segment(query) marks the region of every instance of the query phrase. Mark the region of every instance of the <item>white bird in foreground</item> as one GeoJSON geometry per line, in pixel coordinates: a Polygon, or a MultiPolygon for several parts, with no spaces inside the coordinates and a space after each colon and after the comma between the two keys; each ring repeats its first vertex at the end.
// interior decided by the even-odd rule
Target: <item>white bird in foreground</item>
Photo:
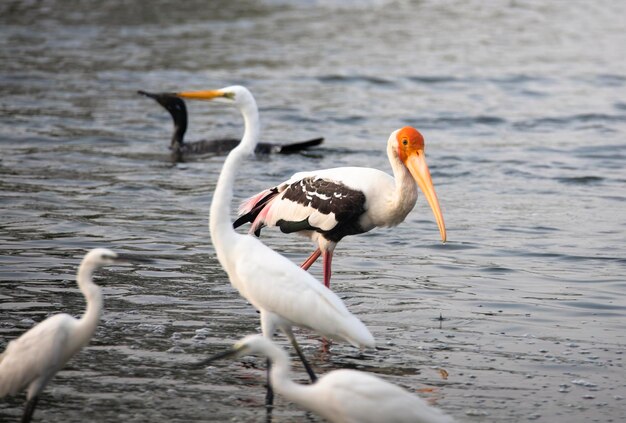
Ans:
{"type": "Polygon", "coordinates": [[[300,233],[312,239],[319,246],[301,266],[306,270],[323,254],[323,264],[324,284],[330,288],[331,265],[334,248],[343,237],[367,232],[376,227],[387,227],[399,225],[414,207],[418,196],[416,182],[423,192],[434,213],[443,242],[447,241],[445,225],[424,153],[424,139],[420,132],[410,126],[393,131],[387,142],[387,154],[393,170],[393,177],[377,169],[358,167],[345,167],[296,173],[289,180],[259,193],[244,202],[239,209],[239,217],[234,224],[235,228],[248,222],[252,224],[249,232],[259,235],[263,226],[277,226],[285,233],[300,233]]]}
{"type": "Polygon", "coordinates": [[[429,405],[421,398],[372,374],[349,369],[334,370],[324,375],[312,385],[303,385],[293,382],[290,377],[289,359],[284,350],[268,339],[257,335],[252,335],[244,338],[235,344],[233,349],[220,353],[198,364],[204,365],[220,358],[231,357],[240,357],[246,355],[261,355],[267,357],[272,362],[271,381],[273,388],[278,394],[310,411],[318,414],[333,423],[454,423],[453,419],[438,409],[429,405]]]}
{"type": "Polygon", "coordinates": [[[92,281],[93,272],[104,265],[125,262],[150,262],[145,258],[117,253],[103,248],[97,248],[88,252],[83,259],[77,272],[77,283],[87,302],[86,311],[79,320],[67,314],[58,314],[48,318],[8,344],[7,348],[0,356],[0,397],[16,394],[28,385],[27,400],[22,419],[23,423],[29,422],[34,412],[39,395],[50,380],[81,348],[87,344],[95,331],[103,308],[102,290],[92,281]]]}
{"type": "Polygon", "coordinates": [[[245,158],[253,153],[258,139],[259,129],[258,110],[253,96],[244,86],[231,86],[219,90],[192,92],[182,92],[175,94],[183,98],[207,100],[218,99],[234,105],[239,108],[245,119],[245,130],[241,143],[227,156],[216,186],[210,212],[210,234],[220,263],[227,273],[231,283],[261,314],[262,333],[270,339],[278,328],[285,333],[303,362],[312,380],[316,379],[298,346],[291,329],[293,325],[310,329],[327,338],[346,341],[357,347],[371,347],[375,345],[373,336],[361,321],[350,313],[340,298],[305,271],[288,259],[269,248],[253,236],[239,234],[233,229],[230,214],[235,175],[245,158]]]}

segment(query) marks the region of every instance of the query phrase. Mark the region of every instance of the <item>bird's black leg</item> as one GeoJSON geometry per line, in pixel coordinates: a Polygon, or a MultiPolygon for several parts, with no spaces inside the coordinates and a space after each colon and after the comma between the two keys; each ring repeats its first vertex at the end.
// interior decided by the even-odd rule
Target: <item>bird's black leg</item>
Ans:
{"type": "Polygon", "coordinates": [[[271,362],[268,358],[267,361],[267,388],[266,399],[265,404],[268,411],[268,415],[271,415],[271,410],[273,406],[273,401],[274,397],[273,390],[271,384],[270,378],[271,368],[271,362]]]}
{"type": "Polygon", "coordinates": [[[266,423],[272,423],[272,411],[273,407],[267,407],[266,411],[266,423]]]}
{"type": "Polygon", "coordinates": [[[293,335],[289,337],[291,343],[303,364],[309,376],[312,383],[314,383],[317,381],[317,377],[314,372],[310,364],[304,355],[297,342],[293,335]]]}
{"type": "Polygon", "coordinates": [[[39,398],[38,396],[34,396],[34,397],[27,401],[26,404],[22,418],[21,423],[29,423],[31,420],[36,406],[39,398]]]}

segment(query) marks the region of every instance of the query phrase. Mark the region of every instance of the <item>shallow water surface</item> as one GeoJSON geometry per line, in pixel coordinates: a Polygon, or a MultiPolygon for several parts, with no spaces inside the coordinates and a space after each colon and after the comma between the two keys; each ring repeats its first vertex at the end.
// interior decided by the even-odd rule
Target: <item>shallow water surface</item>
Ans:
{"type": "MultiPolygon", "coordinates": [[[[380,348],[361,352],[338,342],[325,354],[316,335],[298,330],[304,349],[319,373],[346,367],[372,371],[422,396],[463,422],[523,421],[618,422],[626,419],[626,392],[623,353],[626,342],[626,218],[624,213],[626,172],[626,59],[623,53],[623,2],[604,0],[593,3],[422,1],[311,1],[215,2],[158,0],[145,7],[115,0],[96,5],[79,1],[55,0],[43,2],[4,2],[0,7],[0,246],[0,348],[48,315],[65,312],[80,316],[85,304],[74,282],[76,268],[85,250],[98,246],[155,256],[154,265],[104,268],[96,278],[104,287],[106,309],[93,341],[56,376],[42,395],[35,421],[264,421],[264,361],[252,357],[197,370],[188,365],[259,329],[258,314],[231,287],[213,252],[207,228],[208,208],[224,157],[205,156],[173,166],[167,154],[171,125],[166,113],[135,90],[161,91],[218,88],[235,83],[249,86],[260,106],[264,141],[287,141],[325,136],[324,146],[300,155],[251,158],[240,170],[238,201],[301,170],[350,165],[390,169],[384,150],[389,133],[403,125],[415,125],[426,137],[426,154],[447,225],[449,242],[442,246],[434,219],[423,197],[402,225],[343,240],[335,253],[333,288],[372,331],[380,348]]],[[[236,111],[220,104],[190,103],[189,140],[242,134],[242,120],[236,111]]],[[[314,248],[307,240],[265,229],[262,241],[300,263],[314,248]]],[[[279,397],[272,421],[322,421],[279,397]]],[[[0,421],[18,421],[24,395],[0,400],[0,421]]],[[[307,381],[302,368],[294,361],[295,378],[307,381]]],[[[321,279],[320,263],[310,270],[321,279]]]]}

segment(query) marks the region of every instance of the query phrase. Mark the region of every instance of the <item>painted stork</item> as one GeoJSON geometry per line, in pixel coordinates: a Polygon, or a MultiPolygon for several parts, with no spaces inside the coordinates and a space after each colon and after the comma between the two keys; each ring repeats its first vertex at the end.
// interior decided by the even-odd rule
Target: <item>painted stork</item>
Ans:
{"type": "MultiPolygon", "coordinates": [[[[216,186],[211,206],[209,224],[211,238],[219,261],[226,272],[232,285],[260,312],[263,335],[271,339],[277,329],[286,335],[297,352],[312,380],[316,378],[301,351],[292,332],[292,325],[310,329],[327,338],[349,342],[356,347],[371,347],[375,345],[374,338],[364,324],[355,316],[350,313],[341,299],[307,272],[254,237],[240,234],[234,230],[230,216],[233,188],[236,172],[246,157],[253,153],[258,140],[259,130],[259,117],[255,99],[245,86],[231,86],[218,90],[206,91],[182,92],[175,94],[183,98],[222,101],[236,106],[244,116],[245,130],[240,144],[230,152],[225,161],[216,186]]],[[[268,392],[267,402],[271,403],[272,395],[268,392]]],[[[270,373],[268,365],[268,378],[270,373]]]]}
{"type": "MultiPolygon", "coordinates": [[[[173,132],[170,147],[173,161],[179,162],[192,155],[209,154],[226,154],[238,145],[241,140],[233,138],[227,138],[207,140],[201,140],[190,142],[185,142],[184,138],[187,128],[188,119],[186,106],[184,100],[170,93],[151,93],[143,91],[137,93],[153,99],[169,112],[173,120],[174,131],[173,132]]],[[[269,154],[273,153],[282,154],[292,154],[319,145],[323,142],[324,138],[321,137],[308,140],[286,144],[270,143],[257,143],[255,150],[255,154],[269,154]]]]}
{"type": "Polygon", "coordinates": [[[414,207],[418,198],[417,185],[422,190],[435,216],[443,242],[446,242],[446,230],[442,214],[425,158],[423,135],[413,127],[404,127],[391,133],[387,143],[387,154],[393,170],[393,177],[377,169],[358,167],[345,167],[297,173],[285,182],[257,194],[243,203],[239,210],[239,217],[234,223],[234,228],[250,222],[250,232],[259,236],[262,228],[266,226],[278,226],[283,233],[300,233],[312,239],[319,246],[302,265],[302,269],[308,269],[322,254],[324,282],[325,286],[330,287],[332,255],[336,245],[343,237],[367,232],[376,227],[389,227],[399,225],[414,207]]]}

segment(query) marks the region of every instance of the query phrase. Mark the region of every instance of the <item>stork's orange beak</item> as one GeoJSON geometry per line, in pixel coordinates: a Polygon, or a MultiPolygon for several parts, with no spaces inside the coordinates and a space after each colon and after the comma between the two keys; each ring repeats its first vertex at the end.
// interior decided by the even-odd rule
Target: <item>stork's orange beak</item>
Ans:
{"type": "Polygon", "coordinates": [[[407,157],[405,163],[411,174],[424,194],[435,216],[440,232],[442,240],[445,243],[447,239],[445,224],[438,200],[432,181],[431,175],[425,159],[424,149],[419,149],[407,157]]]}

